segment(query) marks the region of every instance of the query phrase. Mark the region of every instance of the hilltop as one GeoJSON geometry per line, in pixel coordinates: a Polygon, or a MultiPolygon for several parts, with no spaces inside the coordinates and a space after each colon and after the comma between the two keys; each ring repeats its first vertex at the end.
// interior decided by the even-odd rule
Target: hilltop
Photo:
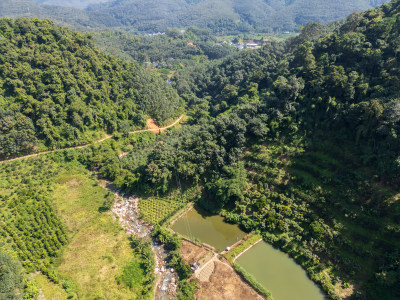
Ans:
{"type": "Polygon", "coordinates": [[[182,27],[195,26],[211,29],[214,33],[223,34],[246,32],[275,32],[294,31],[310,22],[319,22],[325,24],[345,17],[355,10],[366,10],[377,6],[385,2],[385,0],[368,0],[338,1],[318,0],[308,1],[304,0],[278,1],[249,0],[245,1],[233,0],[202,0],[198,1],[172,0],[155,1],[131,0],[119,0],[102,3],[98,1],[77,2],[71,1],[62,2],[65,7],[57,6],[60,1],[39,1],[19,0],[15,1],[1,0],[0,4],[2,16],[15,16],[47,17],[63,24],[67,24],[81,30],[105,28],[123,28],[151,32],[164,31],[169,27],[182,27]],[[76,9],[85,7],[88,3],[93,3],[85,9],[76,9]]]}
{"type": "Polygon", "coordinates": [[[145,126],[146,114],[161,123],[178,115],[178,110],[182,103],[176,92],[160,78],[152,75],[136,64],[122,61],[101,52],[95,47],[91,37],[56,26],[52,22],[35,19],[20,19],[14,20],[3,18],[0,22],[0,59],[2,63],[0,70],[0,131],[2,135],[0,139],[0,157],[7,157],[32,151],[59,148],[87,143],[115,131],[126,132],[145,126]]]}

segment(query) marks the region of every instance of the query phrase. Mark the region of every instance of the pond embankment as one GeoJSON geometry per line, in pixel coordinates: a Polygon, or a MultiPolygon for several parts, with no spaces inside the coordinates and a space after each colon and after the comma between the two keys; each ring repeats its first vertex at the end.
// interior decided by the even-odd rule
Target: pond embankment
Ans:
{"type": "MultiPolygon", "coordinates": [[[[227,266],[237,276],[230,263],[246,282],[266,298],[278,300],[324,300],[324,295],[316,284],[309,279],[305,271],[292,259],[286,254],[274,248],[262,240],[261,235],[255,234],[246,234],[237,225],[226,223],[222,216],[214,215],[195,207],[175,221],[171,227],[172,230],[195,241],[205,242],[215,248],[214,255],[210,260],[200,266],[200,272],[195,273],[196,277],[200,279],[205,278],[223,280],[212,275],[223,267],[216,268],[221,264],[227,266]],[[228,247],[232,247],[227,251],[222,251],[228,247]]],[[[233,295],[233,299],[241,299],[233,295]]]]}

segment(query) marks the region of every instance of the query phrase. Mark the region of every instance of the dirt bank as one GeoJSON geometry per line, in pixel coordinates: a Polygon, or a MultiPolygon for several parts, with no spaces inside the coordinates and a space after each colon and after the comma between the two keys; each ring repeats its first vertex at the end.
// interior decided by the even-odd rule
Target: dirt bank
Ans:
{"type": "Polygon", "coordinates": [[[205,299],[212,300],[210,299],[221,300],[236,300],[250,299],[263,300],[264,298],[259,295],[247,284],[242,280],[240,276],[236,273],[232,267],[227,264],[217,259],[213,262],[214,264],[214,271],[211,276],[209,281],[205,282],[199,282],[199,288],[195,295],[196,299],[205,299]]]}

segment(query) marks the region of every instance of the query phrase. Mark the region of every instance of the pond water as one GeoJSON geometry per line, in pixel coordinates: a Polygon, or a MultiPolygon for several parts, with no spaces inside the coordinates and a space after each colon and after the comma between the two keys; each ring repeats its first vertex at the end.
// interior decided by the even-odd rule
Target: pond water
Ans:
{"type": "Polygon", "coordinates": [[[232,245],[243,238],[245,234],[239,227],[238,225],[230,224],[225,222],[223,217],[211,214],[203,209],[196,207],[196,209],[192,209],[187,213],[176,221],[171,228],[175,231],[192,239],[197,238],[202,242],[210,245],[220,251],[224,250],[227,247],[232,245]]]}
{"type": "Polygon", "coordinates": [[[274,248],[265,242],[261,242],[239,257],[236,262],[257,279],[257,281],[270,291],[275,300],[323,300],[325,297],[316,284],[313,283],[307,276],[306,272],[292,259],[286,254],[274,248]]]}

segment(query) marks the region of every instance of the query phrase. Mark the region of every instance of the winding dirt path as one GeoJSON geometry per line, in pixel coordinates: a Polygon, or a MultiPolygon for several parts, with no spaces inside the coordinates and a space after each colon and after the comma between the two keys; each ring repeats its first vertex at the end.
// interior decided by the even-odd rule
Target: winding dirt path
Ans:
{"type": "MultiPolygon", "coordinates": [[[[40,152],[23,156],[15,158],[8,159],[0,161],[0,165],[2,163],[15,161],[29,158],[56,152],[68,149],[80,149],[88,147],[92,145],[93,144],[97,144],[109,139],[110,139],[114,136],[111,135],[106,135],[105,137],[99,140],[97,140],[92,143],[84,145],[78,146],[69,147],[58,149],[40,152]]],[[[180,122],[184,115],[183,113],[180,117],[171,124],[165,127],[159,128],[138,130],[134,131],[128,133],[131,134],[146,132],[163,132],[168,129],[174,126],[178,123],[180,122]]]]}

